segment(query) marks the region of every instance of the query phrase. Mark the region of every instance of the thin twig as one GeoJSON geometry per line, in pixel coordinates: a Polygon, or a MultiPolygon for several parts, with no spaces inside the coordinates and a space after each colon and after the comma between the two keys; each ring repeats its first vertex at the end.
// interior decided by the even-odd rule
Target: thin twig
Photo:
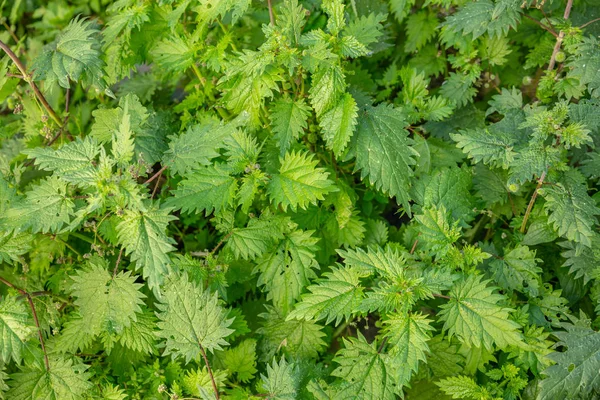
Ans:
{"type": "Polygon", "coordinates": [[[218,390],[209,362],[205,351],[203,347],[200,342],[197,342],[199,346],[201,353],[207,367],[208,372],[211,379],[211,381],[213,388],[215,394],[216,400],[219,400],[220,398],[218,390]]]}
{"type": "Polygon", "coordinates": [[[546,176],[546,171],[544,171],[539,178],[537,186],[531,198],[526,211],[520,230],[521,233],[525,233],[527,221],[531,212],[536,199],[538,195],[539,190],[543,184],[546,176]]]}
{"type": "Polygon", "coordinates": [[[2,22],[5,28],[9,33],[12,38],[15,42],[15,44],[17,44],[19,43],[19,39],[18,38],[14,32],[6,22],[7,21],[4,21],[2,22]]]}
{"type": "Polygon", "coordinates": [[[151,199],[153,199],[157,191],[160,181],[161,175],[162,177],[162,173],[161,171],[157,179],[155,184],[151,195],[151,199]]]}
{"type": "Polygon", "coordinates": [[[584,24],[579,27],[581,29],[583,29],[588,26],[596,22],[600,21],[600,18],[598,18],[591,20],[584,24]]]}
{"type": "MultiPolygon", "coordinates": [[[[553,50],[548,67],[547,71],[551,71],[554,69],[556,61],[556,57],[561,47],[565,34],[565,32],[561,30],[557,38],[555,46],[553,50]]],[[[566,7],[564,12],[563,19],[567,20],[569,18],[570,14],[572,8],[573,0],[568,0],[566,7]]]]}
{"type": "Polygon", "coordinates": [[[30,307],[35,324],[38,330],[38,335],[41,346],[44,356],[44,360],[47,372],[50,370],[49,361],[43,337],[42,331],[32,297],[29,292],[16,286],[10,282],[5,279],[0,277],[0,281],[9,287],[17,291],[22,295],[26,297],[30,307]]]}
{"type": "Polygon", "coordinates": [[[386,336],[383,340],[377,351],[377,353],[382,353],[380,352],[384,349],[383,348],[387,342],[389,337],[386,336]]]}
{"type": "Polygon", "coordinates": [[[35,83],[32,79],[27,72],[25,67],[23,64],[13,51],[4,42],[0,41],[0,48],[8,55],[24,77],[24,78],[30,85],[39,101],[40,101],[50,116],[56,123],[60,128],[61,124],[61,120],[53,109],[47,101],[35,83]]]}
{"type": "Polygon", "coordinates": [[[550,27],[545,25],[540,21],[526,14],[523,14],[524,17],[530,20],[538,25],[550,33],[556,38],[558,37],[558,34],[550,27]]]}
{"type": "Polygon", "coordinates": [[[123,248],[121,248],[119,252],[117,260],[115,264],[115,267],[113,271],[113,278],[115,277],[118,271],[118,269],[121,259],[123,251],[123,248]]]}
{"type": "Polygon", "coordinates": [[[449,300],[452,298],[450,297],[445,295],[434,293],[433,296],[436,297],[445,299],[449,300]]]}
{"type": "Polygon", "coordinates": [[[6,73],[5,75],[8,77],[16,78],[20,79],[24,79],[26,78],[22,75],[18,74],[6,73]]]}
{"type": "Polygon", "coordinates": [[[224,236],[210,253],[211,255],[215,255],[214,254],[221,246],[232,234],[234,232],[229,232],[228,234],[224,236]]]}
{"type": "Polygon", "coordinates": [[[169,166],[165,165],[157,172],[154,175],[144,182],[144,184],[146,184],[150,183],[154,180],[158,178],[168,167],[169,166]]]}
{"type": "MultiPolygon", "coordinates": [[[[62,125],[59,129],[55,136],[51,138],[47,144],[47,146],[50,146],[60,137],[64,130],[67,125],[70,116],[69,111],[70,101],[71,97],[71,93],[70,88],[67,88],[66,94],[65,107],[65,114],[66,114],[62,125]]],[[[70,140],[74,140],[71,134],[67,130],[67,135],[70,140]]]]}
{"type": "Polygon", "coordinates": [[[275,25],[275,22],[271,0],[267,0],[269,15],[270,19],[270,23],[271,25],[275,25]]]}

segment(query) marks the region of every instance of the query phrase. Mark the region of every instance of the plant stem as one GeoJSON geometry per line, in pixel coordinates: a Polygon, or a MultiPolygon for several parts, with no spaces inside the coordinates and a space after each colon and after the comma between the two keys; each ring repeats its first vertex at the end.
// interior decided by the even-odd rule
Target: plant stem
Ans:
{"type": "Polygon", "coordinates": [[[274,17],[272,4],[271,0],[267,0],[269,15],[270,19],[270,23],[271,25],[275,25],[275,21],[274,17]]]}
{"type": "Polygon", "coordinates": [[[151,182],[160,176],[168,167],[169,166],[165,165],[157,172],[154,175],[144,182],[144,184],[147,184],[151,182]]]}
{"type": "Polygon", "coordinates": [[[546,176],[546,171],[544,171],[539,178],[537,186],[531,198],[525,213],[523,221],[520,230],[521,233],[525,233],[527,221],[528,219],[536,199],[538,194],[539,189],[540,189],[544,182],[544,180],[546,176]]]}
{"type": "Polygon", "coordinates": [[[113,271],[113,278],[115,277],[118,271],[118,269],[121,259],[123,251],[123,248],[121,248],[119,252],[118,257],[116,261],[114,270],[113,271]]]}
{"type": "Polygon", "coordinates": [[[579,28],[582,29],[592,24],[593,23],[600,21],[600,18],[595,18],[597,19],[594,19],[580,26],[579,28]]]}
{"type": "Polygon", "coordinates": [[[36,96],[46,110],[50,116],[56,123],[60,128],[62,125],[61,120],[45,98],[35,83],[28,74],[24,65],[16,55],[4,42],[0,41],[0,48],[10,57],[13,62],[17,67],[25,79],[29,84],[33,90],[36,96]]]}
{"type": "Polygon", "coordinates": [[[10,27],[6,22],[7,21],[3,21],[2,23],[5,28],[9,33],[12,38],[15,42],[15,44],[17,44],[19,43],[19,39],[18,38],[10,27]]]}
{"type": "Polygon", "coordinates": [[[221,246],[232,234],[234,232],[229,232],[228,234],[224,236],[210,253],[211,255],[215,255],[214,254],[221,246]]]}
{"type": "Polygon", "coordinates": [[[436,297],[445,299],[449,300],[452,298],[450,297],[445,295],[434,293],[433,296],[436,297]]]}
{"type": "Polygon", "coordinates": [[[44,360],[46,369],[48,371],[50,370],[49,361],[43,337],[42,331],[32,297],[29,292],[16,286],[10,282],[5,279],[0,277],[0,281],[9,287],[17,291],[22,295],[26,297],[30,307],[35,324],[38,330],[38,336],[44,356],[44,360]]]}
{"type": "MultiPolygon", "coordinates": [[[[555,46],[552,53],[548,67],[547,71],[551,71],[554,69],[556,61],[556,57],[561,47],[565,34],[565,32],[561,30],[557,38],[555,46]]],[[[567,20],[569,18],[573,3],[573,0],[568,0],[563,16],[563,19],[567,20]]]]}
{"type": "Polygon", "coordinates": [[[202,356],[207,367],[208,372],[211,379],[212,386],[215,394],[216,400],[220,400],[220,398],[217,386],[210,366],[209,363],[206,353],[203,347],[199,341],[196,343],[198,343],[202,356]]]}
{"type": "Polygon", "coordinates": [[[556,38],[558,38],[558,34],[550,27],[545,25],[540,21],[526,14],[523,14],[524,17],[530,20],[538,25],[550,33],[556,38]]]}

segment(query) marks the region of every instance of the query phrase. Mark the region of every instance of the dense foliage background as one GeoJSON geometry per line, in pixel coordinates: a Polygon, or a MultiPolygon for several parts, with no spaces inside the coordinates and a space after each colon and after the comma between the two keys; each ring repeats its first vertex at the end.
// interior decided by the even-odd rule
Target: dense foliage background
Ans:
{"type": "Polygon", "coordinates": [[[600,397],[600,237],[599,229],[600,121],[600,2],[594,0],[39,0],[5,0],[1,3],[0,114],[0,399],[394,399],[591,399],[600,397]]]}

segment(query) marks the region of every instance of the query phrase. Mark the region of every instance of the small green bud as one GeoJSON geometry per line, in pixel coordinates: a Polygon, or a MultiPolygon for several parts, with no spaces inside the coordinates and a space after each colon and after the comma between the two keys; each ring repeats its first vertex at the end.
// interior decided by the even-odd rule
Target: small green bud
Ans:
{"type": "Polygon", "coordinates": [[[528,86],[531,85],[532,81],[533,81],[531,77],[532,76],[526,76],[522,78],[522,83],[524,86],[528,86]]]}
{"type": "Polygon", "coordinates": [[[518,191],[520,187],[519,185],[515,183],[512,183],[508,185],[508,188],[510,192],[514,193],[518,191]]]}
{"type": "Polygon", "coordinates": [[[566,57],[565,53],[563,51],[559,51],[556,55],[556,61],[561,63],[565,61],[566,57]]]}

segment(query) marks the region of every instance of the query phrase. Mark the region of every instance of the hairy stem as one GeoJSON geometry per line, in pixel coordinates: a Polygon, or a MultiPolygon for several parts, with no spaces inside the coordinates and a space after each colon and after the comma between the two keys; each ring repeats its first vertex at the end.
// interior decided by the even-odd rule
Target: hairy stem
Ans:
{"type": "Polygon", "coordinates": [[[272,4],[271,0],[267,0],[269,14],[270,22],[271,25],[275,25],[275,21],[274,17],[272,4]]]}
{"type": "Polygon", "coordinates": [[[42,350],[44,355],[44,359],[46,370],[48,371],[50,370],[49,361],[46,349],[42,331],[34,303],[32,297],[29,292],[16,286],[10,282],[5,279],[0,277],[0,281],[9,287],[17,291],[22,295],[27,298],[28,303],[30,307],[35,324],[38,330],[38,336],[42,350]]]}
{"type": "Polygon", "coordinates": [[[123,251],[123,248],[121,248],[118,255],[113,272],[113,278],[115,277],[118,271],[118,269],[121,259],[123,251]]]}
{"type": "Polygon", "coordinates": [[[546,176],[546,171],[544,171],[539,178],[537,186],[534,191],[527,208],[524,217],[520,230],[521,233],[525,233],[527,222],[528,219],[536,199],[538,194],[539,189],[540,189],[544,182],[544,180],[546,176]]]}
{"type": "Polygon", "coordinates": [[[59,127],[63,127],[60,119],[56,113],[47,101],[35,83],[32,79],[27,72],[25,67],[18,57],[16,55],[4,42],[0,41],[0,48],[10,57],[13,62],[17,67],[25,79],[29,84],[33,90],[36,96],[46,110],[50,116],[56,123],[59,127]]]}
{"type": "Polygon", "coordinates": [[[210,366],[206,353],[203,347],[199,341],[198,343],[202,356],[207,367],[208,372],[211,379],[212,386],[215,394],[216,399],[219,400],[220,398],[218,390],[215,379],[210,366]]]}
{"type": "MultiPolygon", "coordinates": [[[[556,57],[561,47],[565,34],[565,32],[561,30],[557,38],[555,46],[552,53],[548,67],[547,71],[551,71],[554,69],[556,61],[556,57]]],[[[573,0],[568,0],[563,16],[566,21],[569,18],[573,3],[573,0]]]]}
{"type": "Polygon", "coordinates": [[[154,175],[144,182],[144,184],[146,184],[150,183],[159,177],[168,167],[169,166],[165,165],[157,172],[154,175]]]}
{"type": "Polygon", "coordinates": [[[551,26],[547,26],[540,21],[526,14],[523,14],[524,17],[530,20],[535,23],[541,27],[545,30],[552,34],[555,38],[558,38],[558,35],[551,26]]]}

